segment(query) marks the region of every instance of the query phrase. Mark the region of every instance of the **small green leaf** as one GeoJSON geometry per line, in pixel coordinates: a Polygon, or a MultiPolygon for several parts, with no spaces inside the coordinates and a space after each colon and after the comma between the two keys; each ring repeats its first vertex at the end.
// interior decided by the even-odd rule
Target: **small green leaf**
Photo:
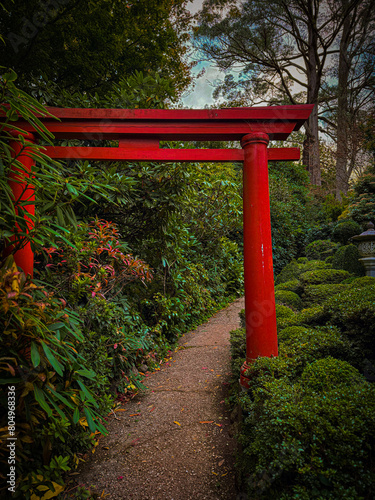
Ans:
{"type": "Polygon", "coordinates": [[[87,421],[90,431],[94,433],[96,431],[96,427],[92,417],[91,413],[89,409],[85,407],[84,410],[84,411],[87,421]]]}
{"type": "Polygon", "coordinates": [[[79,409],[80,408],[76,407],[73,414],[73,422],[75,425],[78,421],[80,417],[80,414],[79,409]]]}
{"type": "Polygon", "coordinates": [[[48,360],[57,373],[62,376],[63,374],[64,368],[62,364],[58,361],[52,353],[52,352],[44,342],[43,341],[42,346],[48,360]]]}
{"type": "Polygon", "coordinates": [[[38,347],[35,343],[36,342],[32,342],[31,345],[31,357],[32,363],[35,368],[40,364],[40,357],[38,347]]]}

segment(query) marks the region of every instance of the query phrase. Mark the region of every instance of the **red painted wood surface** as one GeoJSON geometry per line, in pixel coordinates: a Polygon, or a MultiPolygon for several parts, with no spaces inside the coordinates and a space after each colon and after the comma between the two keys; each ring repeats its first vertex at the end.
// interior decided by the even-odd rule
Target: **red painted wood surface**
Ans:
{"type": "MultiPolygon", "coordinates": [[[[10,146],[12,149],[12,156],[18,160],[23,165],[18,165],[14,164],[10,173],[8,182],[12,190],[15,210],[17,215],[19,212],[19,208],[21,205],[23,210],[33,216],[35,215],[35,191],[34,186],[28,183],[34,161],[28,154],[28,148],[23,146],[20,141],[11,141],[10,146]]],[[[29,242],[24,242],[19,250],[14,253],[15,264],[22,269],[26,275],[33,276],[34,255],[29,242]]],[[[25,219],[28,227],[28,231],[32,230],[34,226],[33,220],[25,214],[25,219]]],[[[34,142],[35,138],[30,134],[25,136],[25,140],[29,142],[34,142]]],[[[12,253],[14,247],[8,247],[5,251],[5,255],[12,253]]]]}
{"type": "MultiPolygon", "coordinates": [[[[205,162],[242,162],[244,158],[244,153],[242,149],[161,149],[150,147],[140,149],[125,147],[127,148],[115,147],[83,147],[46,147],[45,154],[55,159],[79,159],[121,161],[153,161],[196,162],[200,161],[205,162]]],[[[299,148],[268,148],[268,161],[300,160],[300,152],[299,148]]]]}
{"type": "MultiPolygon", "coordinates": [[[[48,111],[61,121],[46,116],[42,120],[45,126],[59,139],[107,139],[114,140],[128,138],[138,139],[145,138],[156,138],[160,140],[191,140],[195,141],[216,140],[240,140],[246,134],[256,132],[263,132],[268,134],[270,139],[283,140],[294,130],[298,130],[311,112],[313,105],[299,105],[297,106],[279,106],[209,110],[142,110],[100,109],[48,108],[48,111]]],[[[32,126],[21,120],[17,124],[27,132],[35,132],[32,126]]]]}
{"type": "Polygon", "coordinates": [[[240,382],[243,387],[248,388],[248,380],[245,373],[250,363],[259,356],[277,356],[278,352],[275,304],[271,231],[267,154],[268,138],[266,134],[259,133],[246,135],[241,142],[244,152],[243,177],[243,211],[244,257],[245,309],[246,331],[246,361],[241,370],[240,382]]]}
{"type": "Polygon", "coordinates": [[[207,120],[213,121],[218,120],[258,120],[295,121],[299,127],[307,120],[314,106],[307,103],[306,105],[268,106],[215,109],[170,109],[164,110],[142,109],[105,109],[83,108],[61,108],[47,107],[48,112],[57,117],[63,121],[67,119],[100,120],[207,120]]]}
{"type": "MultiPolygon", "coordinates": [[[[246,134],[258,131],[266,133],[274,140],[285,140],[296,127],[296,121],[274,122],[256,122],[238,121],[233,123],[217,121],[213,123],[209,121],[189,122],[170,121],[166,122],[161,121],[103,121],[99,120],[90,122],[84,121],[65,120],[61,122],[43,120],[44,126],[58,139],[114,140],[125,138],[153,137],[165,141],[219,141],[223,140],[230,141],[238,141],[246,134]]],[[[34,127],[28,123],[17,122],[24,131],[35,133],[34,127]]]]}

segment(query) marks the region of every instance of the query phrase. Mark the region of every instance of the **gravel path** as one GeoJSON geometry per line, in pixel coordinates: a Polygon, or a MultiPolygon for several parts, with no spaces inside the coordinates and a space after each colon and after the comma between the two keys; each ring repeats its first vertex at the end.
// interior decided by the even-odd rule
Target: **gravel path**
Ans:
{"type": "Polygon", "coordinates": [[[163,364],[160,371],[148,373],[144,381],[148,389],[146,393],[125,404],[122,411],[116,412],[116,418],[111,418],[108,428],[109,434],[101,439],[95,453],[80,470],[80,475],[75,477],[76,482],[95,488],[101,498],[135,500],[234,500],[239,497],[235,485],[234,462],[235,444],[228,411],[224,402],[229,387],[230,363],[229,331],[239,327],[239,312],[244,306],[244,299],[239,299],[227,308],[217,313],[206,323],[180,338],[178,350],[172,353],[170,360],[163,364]]]}

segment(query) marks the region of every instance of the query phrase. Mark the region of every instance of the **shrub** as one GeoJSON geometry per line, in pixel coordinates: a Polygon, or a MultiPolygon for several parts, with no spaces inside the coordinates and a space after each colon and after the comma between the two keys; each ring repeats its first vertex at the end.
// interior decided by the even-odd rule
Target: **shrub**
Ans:
{"type": "Polygon", "coordinates": [[[284,290],[277,290],[275,293],[275,297],[276,303],[288,306],[294,309],[298,310],[302,308],[302,301],[300,297],[295,293],[290,291],[284,290]]]}
{"type": "Polygon", "coordinates": [[[242,309],[239,314],[240,320],[240,322],[241,328],[245,328],[246,326],[245,309],[242,309]]]}
{"type": "Polygon", "coordinates": [[[344,291],[349,288],[349,284],[340,283],[338,284],[331,284],[309,285],[305,286],[303,296],[303,300],[305,307],[308,307],[317,304],[317,305],[321,304],[332,296],[336,294],[344,291]]]}
{"type": "Polygon", "coordinates": [[[342,384],[348,387],[352,387],[364,382],[364,378],[357,369],[347,362],[329,356],[323,359],[319,359],[308,365],[304,370],[301,377],[301,384],[306,388],[316,391],[323,391],[331,389],[342,384]]]}
{"type": "Polygon", "coordinates": [[[231,356],[231,365],[232,373],[238,376],[240,372],[241,367],[246,358],[246,332],[245,328],[240,328],[230,332],[231,356]]]}
{"type": "Polygon", "coordinates": [[[304,286],[309,285],[315,285],[332,283],[340,283],[351,275],[349,272],[343,270],[329,269],[318,269],[313,271],[308,271],[302,274],[301,274],[300,278],[304,286]]]}
{"type": "Polygon", "coordinates": [[[318,327],[314,328],[299,326],[290,326],[281,331],[279,335],[280,345],[280,352],[289,357],[298,357],[299,364],[303,367],[317,359],[324,358],[330,356],[346,360],[353,360],[351,344],[339,330],[335,327],[318,327]]]}
{"type": "Polygon", "coordinates": [[[342,221],[338,223],[335,227],[333,231],[333,239],[341,244],[346,245],[351,237],[360,234],[362,231],[362,227],[356,222],[352,220],[345,220],[347,221],[342,221]]]}
{"type": "MultiPolygon", "coordinates": [[[[273,378],[267,374],[250,396],[242,396],[242,406],[248,412],[240,436],[243,452],[241,466],[249,497],[261,500],[276,499],[301,499],[320,498],[335,500],[339,498],[354,500],[361,498],[372,498],[375,493],[374,485],[375,473],[371,465],[374,459],[375,393],[374,387],[356,377],[356,383],[349,386],[339,382],[341,372],[343,380],[347,380],[348,374],[353,372],[347,364],[329,358],[316,362],[315,369],[325,373],[328,385],[319,390],[319,386],[312,388],[302,383],[291,383],[287,377],[273,378]]],[[[313,382],[313,367],[305,376],[307,382],[313,382]]]]}
{"type": "Polygon", "coordinates": [[[375,277],[368,276],[364,276],[362,277],[353,279],[353,280],[351,283],[353,287],[358,288],[371,285],[375,285],[375,277]]]}
{"type": "Polygon", "coordinates": [[[297,279],[292,279],[292,280],[281,283],[275,286],[275,291],[280,291],[284,290],[293,292],[297,294],[299,294],[303,289],[299,280],[297,279]]]}
{"type": "Polygon", "coordinates": [[[309,260],[324,260],[328,257],[334,253],[337,248],[336,244],[329,240],[316,240],[306,246],[305,250],[306,256],[309,260]]]}
{"type": "Polygon", "coordinates": [[[375,358],[375,284],[357,287],[352,285],[349,289],[336,295],[327,301],[324,305],[325,312],[329,317],[330,324],[336,325],[351,339],[363,357],[375,358]]]}
{"type": "Polygon", "coordinates": [[[365,276],[365,268],[362,262],[359,261],[360,257],[359,251],[355,245],[351,244],[343,246],[337,251],[332,260],[332,267],[335,269],[342,269],[354,274],[361,276],[365,276]]]}
{"type": "Polygon", "coordinates": [[[296,315],[292,309],[286,306],[278,304],[276,304],[276,310],[277,328],[280,329],[284,328],[290,324],[290,323],[296,315]]]}
{"type": "Polygon", "coordinates": [[[276,278],[275,282],[277,285],[291,280],[298,279],[300,275],[308,271],[320,269],[324,269],[328,266],[322,261],[316,260],[299,263],[297,261],[293,260],[286,266],[276,278]]]}

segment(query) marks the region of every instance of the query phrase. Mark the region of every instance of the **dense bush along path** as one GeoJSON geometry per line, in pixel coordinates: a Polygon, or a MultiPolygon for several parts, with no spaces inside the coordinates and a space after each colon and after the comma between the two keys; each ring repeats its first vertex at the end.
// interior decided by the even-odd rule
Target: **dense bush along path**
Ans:
{"type": "Polygon", "coordinates": [[[206,323],[181,338],[177,349],[161,367],[160,371],[146,374],[145,383],[148,389],[146,393],[125,404],[110,420],[108,436],[101,438],[94,454],[86,463],[75,480],[79,483],[92,488],[106,499],[163,500],[234,500],[237,496],[235,484],[234,463],[235,442],[228,412],[224,399],[228,393],[230,374],[230,355],[229,332],[239,327],[239,312],[244,306],[244,299],[239,299],[227,308],[217,313],[206,323]]]}

